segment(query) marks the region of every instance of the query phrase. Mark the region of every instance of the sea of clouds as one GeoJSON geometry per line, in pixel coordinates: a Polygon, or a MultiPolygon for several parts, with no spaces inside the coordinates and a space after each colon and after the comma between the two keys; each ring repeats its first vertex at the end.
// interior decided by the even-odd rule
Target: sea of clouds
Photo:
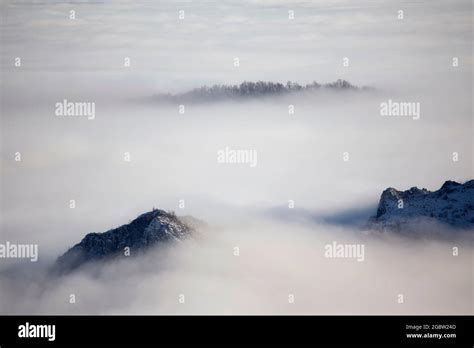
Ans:
{"type": "Polygon", "coordinates": [[[472,180],[472,93],[471,24],[470,1],[404,3],[405,20],[396,20],[398,6],[391,2],[269,2],[249,1],[245,7],[231,0],[216,5],[172,2],[64,3],[41,6],[6,1],[3,13],[2,90],[1,241],[39,244],[39,262],[8,260],[1,261],[1,313],[359,313],[455,313],[472,313],[472,246],[469,241],[407,240],[394,237],[376,238],[364,235],[359,226],[374,213],[380,194],[386,187],[405,189],[415,186],[437,190],[445,180],[472,180]],[[195,238],[151,252],[148,256],[95,267],[58,279],[50,279],[46,271],[56,258],[90,232],[102,232],[126,223],[153,207],[175,211],[179,215],[194,215],[210,225],[195,238]],[[327,82],[344,78],[354,84],[374,86],[374,91],[321,92],[255,100],[188,104],[180,115],[178,105],[158,104],[149,99],[155,93],[179,93],[202,85],[237,84],[245,80],[327,82]],[[365,261],[324,258],[324,245],[332,242],[365,244],[365,261]],[[380,116],[380,104],[388,100],[420,102],[420,120],[380,116]],[[65,100],[95,102],[95,118],[55,116],[55,103],[65,100]],[[217,163],[217,152],[225,147],[256,150],[258,157],[257,166],[217,163]],[[359,212],[354,226],[338,224],[338,216],[349,209],[359,212]],[[22,70],[9,68],[16,56],[22,56],[22,70]],[[296,19],[288,23],[288,9],[295,9],[296,19]],[[131,68],[123,68],[123,57],[131,57],[131,68]],[[186,12],[185,20],[178,22],[178,7],[186,12]],[[451,67],[453,56],[459,57],[460,67],[451,67]],[[342,58],[350,57],[350,67],[342,67],[342,58]],[[76,10],[76,20],[69,20],[69,10],[76,10]],[[76,304],[69,304],[69,294],[76,294],[76,304]],[[234,57],[240,57],[240,68],[233,67],[234,57]],[[14,161],[14,153],[21,152],[22,162],[14,161]],[[459,256],[452,256],[452,247],[459,246],[459,256]],[[398,294],[404,294],[404,304],[397,303],[398,294]],[[185,294],[185,304],[177,302],[180,294],[185,294]],[[459,153],[459,162],[452,161],[453,152],[459,153]],[[295,114],[288,114],[288,105],[294,105],[295,114]],[[288,295],[293,293],[295,301],[289,305],[288,295]],[[330,215],[334,224],[322,223],[330,215]],[[124,161],[124,153],[130,153],[130,162],[124,161]],[[289,209],[289,200],[294,201],[295,209],[289,209]],[[232,254],[237,245],[241,256],[232,254]]]}

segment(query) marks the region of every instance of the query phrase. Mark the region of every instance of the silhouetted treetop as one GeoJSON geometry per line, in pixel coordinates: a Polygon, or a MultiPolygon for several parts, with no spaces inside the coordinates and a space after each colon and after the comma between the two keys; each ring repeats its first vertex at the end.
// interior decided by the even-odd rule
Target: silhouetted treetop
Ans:
{"type": "Polygon", "coordinates": [[[309,84],[303,86],[295,82],[289,81],[285,84],[277,82],[271,82],[259,81],[255,82],[245,81],[238,85],[222,85],[204,86],[196,88],[184,93],[174,95],[172,94],[159,94],[153,97],[158,100],[178,102],[185,101],[209,101],[227,99],[239,99],[252,97],[271,96],[275,96],[305,91],[313,91],[322,89],[343,90],[360,90],[371,89],[368,87],[357,87],[345,80],[338,79],[337,81],[325,84],[320,84],[315,81],[309,84]]]}

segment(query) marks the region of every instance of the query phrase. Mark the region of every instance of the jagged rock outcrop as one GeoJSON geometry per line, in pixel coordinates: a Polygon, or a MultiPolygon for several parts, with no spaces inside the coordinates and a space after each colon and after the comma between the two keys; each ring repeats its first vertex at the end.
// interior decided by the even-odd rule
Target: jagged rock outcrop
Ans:
{"type": "Polygon", "coordinates": [[[388,231],[409,232],[422,222],[435,222],[446,225],[456,229],[467,229],[474,228],[474,179],[462,184],[452,181],[446,181],[440,189],[436,191],[430,191],[413,187],[405,191],[399,191],[393,188],[388,188],[382,193],[377,210],[376,215],[369,220],[369,229],[388,231]]]}
{"type": "Polygon", "coordinates": [[[151,246],[170,241],[181,241],[190,235],[195,229],[184,222],[173,213],[169,213],[162,210],[155,209],[139,216],[129,223],[102,233],[90,233],[85,236],[82,241],[74,246],[61,256],[58,259],[53,270],[54,273],[66,273],[73,270],[90,261],[101,260],[124,254],[127,246],[132,254],[144,251],[151,246]]]}

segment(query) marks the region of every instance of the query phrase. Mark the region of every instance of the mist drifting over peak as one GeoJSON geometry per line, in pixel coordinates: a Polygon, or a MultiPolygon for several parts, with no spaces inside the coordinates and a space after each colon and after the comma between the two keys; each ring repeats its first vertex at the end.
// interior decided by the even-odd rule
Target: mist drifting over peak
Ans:
{"type": "Polygon", "coordinates": [[[0,243],[37,245],[39,259],[2,258],[0,265],[1,314],[472,314],[472,229],[470,224],[452,238],[435,238],[432,234],[454,236],[447,219],[472,215],[471,192],[460,207],[455,187],[445,186],[439,198],[436,193],[445,181],[472,182],[472,3],[466,0],[403,3],[404,19],[398,19],[399,5],[389,1],[244,1],[225,0],[215,4],[165,1],[153,2],[95,2],[61,3],[45,0],[40,7],[12,1],[2,2],[2,70],[0,243]],[[430,218],[429,202],[436,202],[440,219],[419,225],[418,238],[400,233],[368,233],[367,222],[372,216],[389,223],[414,211],[430,218]],[[76,245],[82,250],[117,251],[117,259],[85,263],[57,278],[48,272],[59,256],[76,245]],[[166,235],[172,221],[197,231],[175,243],[146,243],[147,251],[136,256],[133,242],[166,235]],[[168,223],[144,224],[132,229],[129,224],[145,212],[155,212],[157,206],[168,223]],[[404,193],[412,187],[425,188],[430,199],[418,199],[419,192],[404,193]],[[166,214],[175,211],[183,225],[166,214]],[[134,257],[122,257],[127,246],[134,257]],[[78,17],[69,19],[72,4],[78,17]],[[382,192],[389,197],[379,205],[382,192]],[[81,248],[90,241],[95,248],[81,248]]]}

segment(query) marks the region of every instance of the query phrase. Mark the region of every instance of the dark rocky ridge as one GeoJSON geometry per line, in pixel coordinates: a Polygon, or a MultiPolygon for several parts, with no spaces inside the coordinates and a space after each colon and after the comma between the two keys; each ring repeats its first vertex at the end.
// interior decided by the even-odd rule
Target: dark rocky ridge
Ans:
{"type": "Polygon", "coordinates": [[[450,227],[454,229],[467,229],[474,228],[474,179],[461,184],[453,181],[446,181],[438,191],[430,191],[413,187],[405,191],[399,191],[393,188],[389,188],[384,191],[381,196],[376,214],[369,221],[369,228],[377,230],[387,231],[410,232],[418,222],[436,222],[450,227]]]}
{"type": "Polygon", "coordinates": [[[71,248],[64,254],[59,257],[53,269],[53,273],[66,273],[75,269],[90,261],[102,260],[116,256],[123,255],[126,247],[130,248],[131,255],[144,251],[152,246],[171,241],[180,241],[192,234],[195,229],[182,221],[173,213],[169,213],[162,210],[155,209],[139,216],[131,222],[114,229],[101,233],[90,233],[85,236],[82,241],[71,248]]]}

